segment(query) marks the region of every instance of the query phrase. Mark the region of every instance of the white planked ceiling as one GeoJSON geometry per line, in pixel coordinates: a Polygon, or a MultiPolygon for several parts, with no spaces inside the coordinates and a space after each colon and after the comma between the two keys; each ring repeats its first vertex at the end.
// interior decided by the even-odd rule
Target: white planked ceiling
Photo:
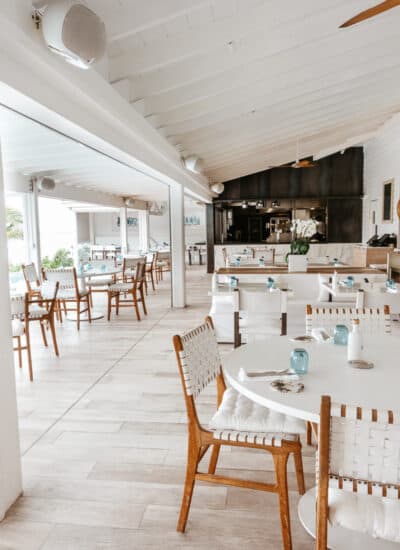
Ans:
{"type": "Polygon", "coordinates": [[[129,98],[134,108],[139,105],[147,119],[185,155],[196,154],[204,159],[207,174],[212,181],[222,181],[264,169],[269,166],[294,160],[297,137],[301,142],[301,156],[317,155],[321,150],[340,148],[345,143],[356,143],[360,136],[375,131],[400,108],[400,64],[398,60],[400,41],[400,7],[350,29],[337,29],[340,24],[358,12],[378,3],[377,0],[145,0],[87,0],[87,4],[105,19],[109,40],[109,76],[111,82],[129,80],[129,98]]]}
{"type": "Polygon", "coordinates": [[[111,195],[131,197],[147,201],[159,201],[168,199],[168,190],[167,186],[132,168],[124,165],[73,140],[12,112],[5,108],[0,107],[0,132],[5,171],[18,173],[28,176],[51,176],[55,181],[72,187],[104,192],[111,195]]]}

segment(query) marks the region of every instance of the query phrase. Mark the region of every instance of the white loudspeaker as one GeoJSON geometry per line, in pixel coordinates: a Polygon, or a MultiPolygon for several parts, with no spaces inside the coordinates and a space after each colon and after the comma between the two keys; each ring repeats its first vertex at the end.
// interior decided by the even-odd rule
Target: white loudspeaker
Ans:
{"type": "Polygon", "coordinates": [[[195,155],[190,155],[192,156],[189,156],[184,159],[184,163],[187,169],[192,172],[197,173],[201,173],[203,169],[203,161],[199,157],[195,155]]]}
{"type": "Polygon", "coordinates": [[[129,208],[133,208],[135,205],[135,199],[131,198],[126,198],[124,201],[125,205],[129,208]]]}
{"type": "Polygon", "coordinates": [[[54,190],[55,186],[56,186],[55,182],[52,178],[48,177],[42,177],[37,179],[37,185],[39,190],[44,191],[49,191],[54,190]]]}
{"type": "Polygon", "coordinates": [[[47,6],[42,17],[42,31],[44,39],[49,49],[61,56],[71,64],[86,69],[98,61],[104,56],[106,48],[106,32],[104,23],[95,13],[84,5],[73,0],[55,0],[47,6]]]}
{"type": "Polygon", "coordinates": [[[224,184],[222,183],[216,183],[212,185],[211,186],[211,190],[216,193],[219,194],[221,194],[224,190],[224,184]]]}

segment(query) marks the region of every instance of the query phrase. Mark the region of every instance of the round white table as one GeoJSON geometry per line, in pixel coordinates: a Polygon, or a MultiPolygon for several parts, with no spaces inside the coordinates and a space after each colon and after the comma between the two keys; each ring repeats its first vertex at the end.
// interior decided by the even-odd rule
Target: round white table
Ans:
{"type": "Polygon", "coordinates": [[[347,347],[335,345],[331,343],[319,343],[315,342],[307,344],[291,341],[288,337],[274,336],[262,342],[241,346],[224,358],[224,373],[227,381],[238,391],[253,401],[272,409],[315,423],[319,422],[320,399],[322,395],[330,395],[333,401],[362,407],[392,410],[400,409],[398,389],[400,378],[400,370],[397,359],[400,355],[400,339],[394,336],[383,335],[364,338],[364,358],[374,363],[375,368],[368,370],[354,369],[347,364],[347,347]],[[240,368],[251,371],[280,370],[290,367],[290,353],[293,348],[305,348],[309,355],[309,373],[303,377],[305,387],[303,392],[298,394],[285,394],[272,390],[268,381],[263,380],[239,381],[238,374],[240,368]]]}
{"type": "MultiPolygon", "coordinates": [[[[226,381],[235,389],[253,401],[268,408],[315,423],[319,423],[319,415],[320,399],[322,395],[330,395],[333,401],[350,405],[387,410],[396,410],[400,409],[398,389],[400,381],[400,370],[398,362],[400,355],[400,339],[394,336],[383,336],[364,337],[364,358],[374,363],[375,367],[370,370],[354,369],[347,364],[347,347],[326,343],[315,342],[307,344],[291,341],[289,337],[274,336],[262,342],[241,346],[225,357],[223,369],[226,381]],[[298,394],[277,392],[271,389],[269,381],[257,379],[241,381],[238,376],[240,367],[250,371],[282,370],[290,366],[290,354],[293,348],[305,348],[309,355],[309,373],[302,377],[304,391],[298,394]]],[[[329,548],[347,548],[367,550],[392,550],[400,548],[398,544],[374,539],[355,531],[329,527],[329,548]]],[[[315,489],[313,488],[300,498],[298,509],[300,520],[308,533],[315,537],[315,489]]]]}
{"type": "MultiPolygon", "coordinates": [[[[90,278],[106,277],[110,277],[117,274],[122,273],[122,267],[113,268],[104,270],[98,269],[94,269],[83,271],[80,273],[77,272],[77,278],[85,281],[90,278]]],[[[99,310],[95,309],[91,309],[91,320],[95,320],[102,319],[105,315],[105,313],[99,310]]],[[[77,312],[71,312],[65,317],[70,321],[76,321],[77,317],[77,312]]],[[[87,312],[85,312],[80,314],[80,321],[88,321],[88,316],[87,312]]]]}

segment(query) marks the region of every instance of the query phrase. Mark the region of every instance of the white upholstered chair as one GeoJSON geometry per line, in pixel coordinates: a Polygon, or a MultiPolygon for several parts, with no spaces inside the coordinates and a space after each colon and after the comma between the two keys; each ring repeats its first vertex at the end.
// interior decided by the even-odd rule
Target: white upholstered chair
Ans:
{"type": "Polygon", "coordinates": [[[258,339],[262,339],[271,334],[285,335],[287,332],[287,291],[278,289],[268,290],[266,287],[261,290],[240,288],[236,291],[237,297],[234,315],[234,345],[236,347],[245,342],[249,343],[258,339]]]}
{"type": "Polygon", "coordinates": [[[257,405],[225,385],[217,343],[211,318],[207,317],[203,324],[181,336],[176,335],[173,339],[185,400],[188,418],[188,457],[184,490],[177,530],[184,533],[190,507],[195,481],[201,481],[247,488],[277,493],[279,500],[282,534],[285,550],[292,549],[287,479],[287,462],[291,453],[294,457],[299,494],[304,494],[304,480],[299,433],[304,431],[304,423],[298,420],[257,405]],[[275,468],[276,482],[272,484],[252,481],[215,474],[220,448],[224,445],[250,448],[268,451],[273,457],[275,468]],[[216,381],[217,387],[217,400],[218,410],[211,420],[208,428],[203,427],[199,420],[196,408],[196,400],[209,383],[216,381]],[[199,464],[210,447],[212,451],[207,474],[199,471],[199,464]]]}
{"type": "Polygon", "coordinates": [[[323,328],[332,332],[334,328],[337,324],[344,324],[350,326],[351,320],[356,318],[360,319],[360,328],[363,334],[391,334],[390,308],[387,306],[380,308],[362,308],[338,306],[326,307],[315,307],[307,304],[306,309],[306,331],[309,336],[313,328],[323,328]]]}
{"type": "MultiPolygon", "coordinates": [[[[317,478],[317,550],[327,550],[329,525],[370,535],[371,543],[368,548],[376,548],[372,541],[379,539],[400,543],[400,412],[369,410],[358,407],[332,403],[329,395],[321,398],[317,478]]],[[[347,550],[348,546],[344,543],[343,550],[347,550]]]]}
{"type": "Polygon", "coordinates": [[[24,265],[24,263],[21,267],[28,293],[32,296],[40,294],[40,278],[35,265],[32,261],[32,263],[24,265]]]}

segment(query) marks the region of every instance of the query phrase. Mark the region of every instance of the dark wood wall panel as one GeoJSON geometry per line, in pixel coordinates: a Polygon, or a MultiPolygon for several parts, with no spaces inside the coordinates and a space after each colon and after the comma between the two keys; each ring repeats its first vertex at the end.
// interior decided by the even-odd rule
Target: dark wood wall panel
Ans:
{"type": "Polygon", "coordinates": [[[351,242],[362,242],[362,198],[343,198],[341,199],[328,199],[328,242],[338,242],[342,243],[351,242]]]}
{"type": "Polygon", "coordinates": [[[206,227],[207,249],[207,273],[214,273],[214,242],[215,238],[214,231],[214,204],[206,204],[206,227]]]}
{"type": "Polygon", "coordinates": [[[307,169],[275,168],[226,182],[224,192],[219,196],[219,200],[245,200],[268,199],[299,198],[323,198],[345,196],[361,196],[363,192],[363,150],[360,146],[345,150],[344,154],[338,153],[319,160],[316,167],[307,169]]]}

